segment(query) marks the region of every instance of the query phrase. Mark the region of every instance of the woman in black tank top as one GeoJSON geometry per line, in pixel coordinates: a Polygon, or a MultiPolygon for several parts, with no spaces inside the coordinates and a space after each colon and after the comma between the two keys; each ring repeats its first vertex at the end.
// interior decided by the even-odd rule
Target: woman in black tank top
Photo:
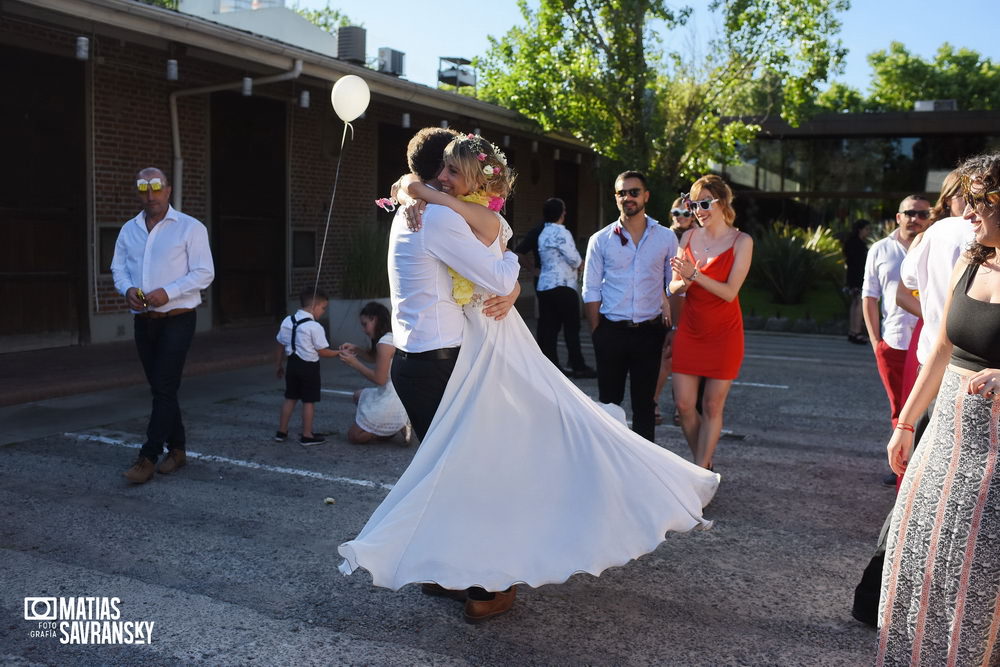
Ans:
{"type": "Polygon", "coordinates": [[[1000,157],[999,153],[969,159],[960,168],[966,207],[963,214],[975,231],[975,242],[955,267],[940,338],[901,412],[898,425],[888,445],[890,465],[903,479],[889,529],[880,605],[880,634],[876,664],[1000,664],[1000,477],[1000,265],[996,251],[1000,244],[1000,157]],[[914,453],[912,424],[936,396],[933,418],[914,453]]]}

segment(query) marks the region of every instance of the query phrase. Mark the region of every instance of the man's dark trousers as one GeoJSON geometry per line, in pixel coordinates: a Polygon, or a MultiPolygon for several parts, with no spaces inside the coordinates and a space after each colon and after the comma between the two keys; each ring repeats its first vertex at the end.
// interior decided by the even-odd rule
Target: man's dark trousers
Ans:
{"type": "Polygon", "coordinates": [[[152,409],[147,428],[146,441],[139,453],[155,462],[163,451],[163,445],[167,444],[169,449],[185,449],[186,437],[177,395],[182,377],[184,364],[196,326],[196,314],[194,310],[175,316],[152,319],[141,314],[134,317],[134,336],[137,349],[152,395],[152,409]]]}
{"type": "Polygon", "coordinates": [[[630,387],[632,414],[632,430],[650,441],[654,441],[655,422],[654,411],[655,390],[666,329],[660,317],[636,325],[625,322],[613,322],[601,316],[598,327],[593,333],[593,340],[597,367],[599,400],[604,403],[621,404],[624,398],[626,375],[630,380],[630,387]]]}
{"type": "Polygon", "coordinates": [[[539,312],[537,328],[537,339],[542,352],[555,366],[560,366],[558,358],[557,345],[559,329],[563,329],[569,356],[568,364],[575,371],[582,371],[586,366],[581,350],[579,333],[581,315],[578,294],[573,288],[566,286],[558,286],[551,289],[537,292],[539,312]]]}
{"type": "Polygon", "coordinates": [[[457,361],[457,354],[449,359],[406,358],[397,353],[391,367],[391,377],[394,388],[407,414],[414,431],[422,442],[444,395],[446,387],[457,361]]]}

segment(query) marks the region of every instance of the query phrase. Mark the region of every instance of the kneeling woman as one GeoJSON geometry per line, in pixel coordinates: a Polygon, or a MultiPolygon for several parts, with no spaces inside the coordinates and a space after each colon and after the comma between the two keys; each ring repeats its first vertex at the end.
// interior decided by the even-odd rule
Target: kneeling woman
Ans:
{"type": "Polygon", "coordinates": [[[387,439],[402,430],[404,439],[408,444],[410,435],[406,413],[394,389],[389,376],[392,359],[395,349],[392,338],[390,314],[385,306],[377,302],[368,302],[360,312],[360,321],[365,334],[371,339],[371,347],[367,350],[348,342],[341,346],[340,360],[374,383],[377,387],[361,389],[354,393],[354,402],[358,405],[355,422],[348,431],[348,441],[354,444],[365,444],[377,439],[387,439]],[[361,358],[375,364],[373,369],[361,362],[361,358]]]}

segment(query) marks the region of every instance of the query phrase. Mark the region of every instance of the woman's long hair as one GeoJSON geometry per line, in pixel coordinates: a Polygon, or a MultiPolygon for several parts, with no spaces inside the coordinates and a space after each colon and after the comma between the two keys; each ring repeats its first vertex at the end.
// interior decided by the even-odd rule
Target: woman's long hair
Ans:
{"type": "Polygon", "coordinates": [[[943,181],[941,191],[939,197],[931,210],[931,223],[935,222],[941,219],[951,216],[951,203],[955,196],[962,196],[962,180],[958,168],[948,174],[943,181]]]}
{"type": "MultiPolygon", "coordinates": [[[[968,204],[970,200],[970,190],[973,183],[982,183],[982,193],[992,192],[1000,189],[1000,152],[972,157],[963,162],[957,170],[960,174],[962,194],[968,204]]],[[[974,241],[970,246],[968,250],[969,259],[972,264],[981,265],[997,255],[997,248],[986,246],[974,241]]],[[[987,205],[994,218],[993,224],[1000,226],[1000,201],[987,197],[987,205]]],[[[984,218],[983,223],[989,224],[984,218]]]]}
{"type": "Polygon", "coordinates": [[[377,342],[387,333],[391,331],[391,318],[389,310],[382,303],[372,301],[366,304],[360,311],[360,317],[370,317],[375,323],[374,335],[371,340],[371,350],[374,354],[376,348],[377,342]]]}

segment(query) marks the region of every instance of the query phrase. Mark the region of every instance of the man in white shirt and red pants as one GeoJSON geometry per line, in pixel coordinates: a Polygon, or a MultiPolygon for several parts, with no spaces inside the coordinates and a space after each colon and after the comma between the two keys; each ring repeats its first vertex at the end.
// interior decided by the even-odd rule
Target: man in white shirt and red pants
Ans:
{"type": "Polygon", "coordinates": [[[111,268],[116,288],[125,298],[134,316],[134,334],[137,350],[152,392],[152,409],[147,428],[146,440],[134,464],[123,475],[132,483],[145,483],[153,477],[156,463],[166,444],[169,452],[159,468],[160,473],[173,473],[186,463],[186,436],[177,395],[187,354],[196,326],[196,308],[201,302],[201,290],[207,289],[214,277],[214,266],[205,226],[199,221],[174,209],[169,203],[171,188],[165,174],[159,169],[150,167],[142,170],[136,176],[137,195],[144,210],[123,225],[117,240],[111,268]]]}
{"type": "MultiPolygon", "coordinates": [[[[929,224],[931,203],[921,195],[910,195],[901,202],[896,218],[898,227],[891,235],[873,244],[867,255],[862,293],[864,318],[877,363],[879,374],[889,399],[892,427],[895,428],[899,413],[905,401],[903,394],[903,378],[906,352],[918,318],[907,312],[896,303],[896,295],[900,277],[900,268],[910,245],[915,236],[926,229],[929,224]],[[881,326],[879,318],[879,303],[881,299],[881,326]]],[[[896,484],[892,475],[891,484],[896,484]]]]}

